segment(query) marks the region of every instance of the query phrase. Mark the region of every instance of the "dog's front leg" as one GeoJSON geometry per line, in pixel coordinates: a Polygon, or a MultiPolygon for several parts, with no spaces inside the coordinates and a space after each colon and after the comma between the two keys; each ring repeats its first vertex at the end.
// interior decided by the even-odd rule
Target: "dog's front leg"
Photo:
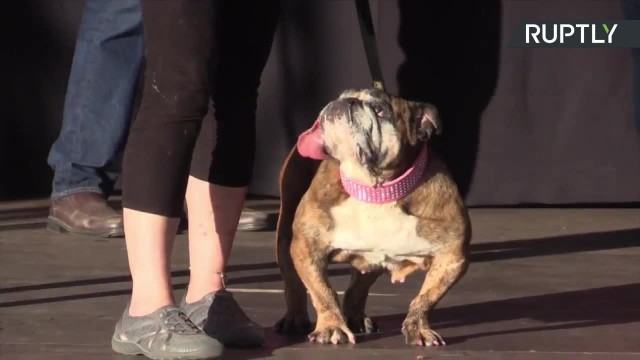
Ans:
{"type": "Polygon", "coordinates": [[[445,294],[463,275],[467,268],[467,262],[464,256],[456,254],[441,254],[435,256],[427,273],[422,287],[418,295],[411,303],[405,320],[402,325],[402,332],[405,337],[407,344],[422,346],[445,345],[443,338],[436,332],[430,328],[428,320],[430,310],[433,309],[438,302],[445,294]]]}
{"type": "Polygon", "coordinates": [[[310,243],[299,237],[294,237],[291,247],[292,259],[297,272],[309,293],[314,307],[317,313],[317,322],[315,330],[308,336],[310,341],[314,342],[339,344],[348,342],[355,343],[355,337],[348,327],[339,306],[337,295],[334,290],[330,287],[326,273],[328,262],[328,254],[321,252],[316,247],[315,251],[310,251],[310,243]]]}

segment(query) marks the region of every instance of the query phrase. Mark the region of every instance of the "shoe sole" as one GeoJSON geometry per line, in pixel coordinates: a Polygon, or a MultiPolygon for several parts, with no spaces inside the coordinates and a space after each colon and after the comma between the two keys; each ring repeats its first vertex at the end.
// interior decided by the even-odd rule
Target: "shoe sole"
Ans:
{"type": "Polygon", "coordinates": [[[83,235],[90,236],[96,236],[106,238],[117,238],[124,237],[124,229],[111,229],[107,231],[85,230],[76,230],[72,229],[68,226],[59,220],[52,217],[48,217],[47,226],[47,230],[57,233],[66,233],[83,235]]]}
{"type": "Polygon", "coordinates": [[[114,337],[112,337],[111,346],[112,344],[112,350],[117,353],[130,356],[135,356],[142,355],[154,360],[199,360],[218,359],[222,355],[223,349],[221,349],[215,354],[202,355],[201,352],[196,352],[188,354],[172,355],[155,355],[145,350],[139,345],[135,343],[121,341],[114,337]]]}

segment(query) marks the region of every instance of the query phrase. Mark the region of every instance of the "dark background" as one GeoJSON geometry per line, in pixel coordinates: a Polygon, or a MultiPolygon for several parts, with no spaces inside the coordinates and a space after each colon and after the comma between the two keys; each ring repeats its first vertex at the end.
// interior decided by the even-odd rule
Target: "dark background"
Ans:
{"type": "MultiPolygon", "coordinates": [[[[613,0],[513,1],[485,0],[481,1],[373,0],[372,4],[382,65],[389,91],[403,96],[434,103],[441,111],[445,131],[435,145],[451,168],[468,205],[577,204],[615,204],[640,202],[640,134],[634,122],[634,79],[639,77],[630,49],[512,49],[505,46],[516,24],[531,19],[582,19],[615,20],[624,18],[621,3],[613,0]]],[[[278,196],[277,177],[282,160],[300,132],[312,123],[322,106],[346,87],[363,87],[371,84],[352,0],[283,0],[282,20],[264,76],[259,103],[258,154],[252,193],[278,196]]],[[[0,199],[22,199],[49,196],[51,173],[45,159],[59,131],[64,95],[76,35],[84,0],[23,0],[12,2],[11,10],[4,11],[8,64],[3,70],[8,80],[0,126],[0,199]]]]}

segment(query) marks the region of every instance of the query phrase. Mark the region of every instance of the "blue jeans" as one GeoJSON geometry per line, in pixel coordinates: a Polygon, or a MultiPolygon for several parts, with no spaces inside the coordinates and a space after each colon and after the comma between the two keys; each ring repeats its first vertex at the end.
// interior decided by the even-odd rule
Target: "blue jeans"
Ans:
{"type": "Polygon", "coordinates": [[[52,190],[52,199],[80,192],[97,192],[109,196],[120,173],[123,149],[126,142],[138,78],[144,54],[142,16],[139,0],[87,0],[77,38],[64,106],[61,132],[52,147],[47,161],[54,171],[52,190]]]}

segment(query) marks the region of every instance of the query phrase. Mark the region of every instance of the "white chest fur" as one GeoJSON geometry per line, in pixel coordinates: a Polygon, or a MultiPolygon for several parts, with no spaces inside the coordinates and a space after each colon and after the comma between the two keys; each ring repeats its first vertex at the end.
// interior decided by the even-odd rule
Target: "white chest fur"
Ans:
{"type": "Polygon", "coordinates": [[[339,205],[331,209],[334,226],[331,236],[331,244],[334,249],[338,249],[362,256],[371,266],[380,266],[393,271],[402,260],[417,262],[423,261],[422,257],[433,253],[436,249],[433,244],[418,235],[416,230],[418,222],[416,217],[405,214],[395,203],[383,204],[371,204],[350,198],[339,205]]]}

